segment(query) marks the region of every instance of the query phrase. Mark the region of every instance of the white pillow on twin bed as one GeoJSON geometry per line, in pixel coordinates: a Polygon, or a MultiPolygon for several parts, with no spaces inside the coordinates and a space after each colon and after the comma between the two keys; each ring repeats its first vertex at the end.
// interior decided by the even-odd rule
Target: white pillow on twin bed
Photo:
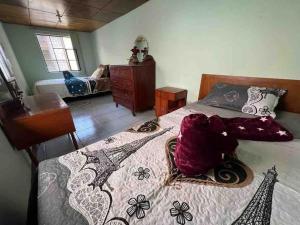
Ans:
{"type": "Polygon", "coordinates": [[[93,79],[98,80],[103,76],[104,68],[105,67],[99,66],[101,67],[97,67],[97,68],[93,73],[90,78],[93,79]]]}
{"type": "Polygon", "coordinates": [[[280,97],[286,93],[286,90],[282,89],[269,88],[263,87],[255,87],[253,86],[248,89],[248,100],[244,106],[242,108],[242,112],[259,116],[270,116],[274,118],[276,117],[274,110],[277,105],[279,101],[280,97]]]}

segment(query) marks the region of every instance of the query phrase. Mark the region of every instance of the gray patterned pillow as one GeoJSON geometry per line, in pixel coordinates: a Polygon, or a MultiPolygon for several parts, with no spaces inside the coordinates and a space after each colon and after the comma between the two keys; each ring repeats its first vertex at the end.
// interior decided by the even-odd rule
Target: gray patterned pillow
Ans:
{"type": "Polygon", "coordinates": [[[217,83],[213,87],[211,92],[202,100],[201,99],[201,103],[207,105],[212,106],[229,109],[237,111],[242,111],[242,107],[244,106],[248,99],[248,97],[247,90],[251,87],[249,86],[237,85],[221,83],[217,83]]]}
{"type": "Polygon", "coordinates": [[[286,93],[286,90],[282,89],[269,88],[263,87],[255,87],[253,86],[248,89],[248,98],[247,102],[242,108],[242,112],[259,116],[270,116],[274,118],[276,117],[276,115],[274,111],[275,108],[278,104],[280,97],[286,93]]]}

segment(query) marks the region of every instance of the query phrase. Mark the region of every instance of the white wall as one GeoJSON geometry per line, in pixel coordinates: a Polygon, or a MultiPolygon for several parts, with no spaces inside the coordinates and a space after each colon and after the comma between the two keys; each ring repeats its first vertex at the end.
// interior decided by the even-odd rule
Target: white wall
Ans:
{"type": "Polygon", "coordinates": [[[148,39],[150,47],[150,54],[154,56],[157,63],[156,71],[157,87],[168,85],[187,88],[189,92],[188,97],[190,101],[196,100],[198,95],[200,78],[202,73],[228,74],[239,75],[258,76],[299,79],[300,69],[300,0],[185,0],[151,0],[135,10],[97,30],[93,34],[95,43],[98,53],[97,59],[99,63],[110,64],[126,64],[136,36],[142,34],[148,39]]]}
{"type": "MultiPolygon", "coordinates": [[[[31,174],[30,163],[24,152],[17,151],[12,148],[0,127],[0,199],[0,225],[25,224],[26,220],[28,199],[30,190],[31,180],[31,174]]],[[[7,38],[1,23],[0,21],[0,42],[3,46],[7,55],[10,60],[13,69],[18,82],[23,91],[27,91],[28,87],[10,44],[7,38]]]]}

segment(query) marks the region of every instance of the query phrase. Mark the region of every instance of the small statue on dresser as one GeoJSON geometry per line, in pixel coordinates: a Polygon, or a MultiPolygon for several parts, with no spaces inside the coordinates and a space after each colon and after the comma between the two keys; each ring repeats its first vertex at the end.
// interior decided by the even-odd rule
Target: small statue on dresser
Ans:
{"type": "Polygon", "coordinates": [[[149,50],[148,49],[146,46],[143,50],[140,51],[143,53],[143,62],[149,61],[154,59],[153,58],[151,55],[148,55],[149,50]]]}
{"type": "Polygon", "coordinates": [[[132,55],[129,60],[129,65],[131,65],[138,64],[139,62],[137,55],[140,51],[135,45],[133,49],[131,49],[132,55]]]}

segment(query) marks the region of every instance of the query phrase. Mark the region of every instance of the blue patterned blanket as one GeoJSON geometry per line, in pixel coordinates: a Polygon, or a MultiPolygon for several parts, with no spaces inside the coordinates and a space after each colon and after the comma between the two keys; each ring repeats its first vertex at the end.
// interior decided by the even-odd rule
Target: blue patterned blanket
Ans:
{"type": "Polygon", "coordinates": [[[63,71],[63,73],[65,80],[65,84],[68,90],[71,95],[76,96],[84,95],[93,94],[96,86],[96,81],[91,79],[86,78],[82,78],[76,77],[71,73],[68,71],[63,71]]]}

